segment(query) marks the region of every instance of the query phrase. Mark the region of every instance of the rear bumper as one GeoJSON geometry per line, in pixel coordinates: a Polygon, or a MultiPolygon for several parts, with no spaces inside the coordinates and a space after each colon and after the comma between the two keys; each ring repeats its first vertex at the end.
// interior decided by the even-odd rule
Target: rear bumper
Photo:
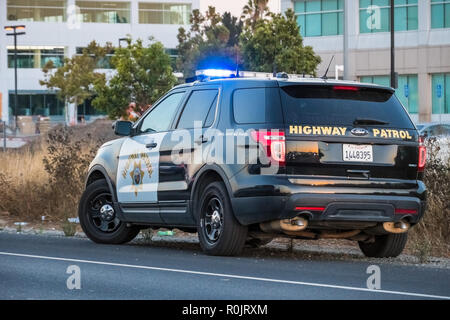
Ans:
{"type": "MultiPolygon", "coordinates": [[[[334,221],[377,222],[394,222],[404,219],[415,225],[423,216],[426,205],[426,193],[424,184],[420,180],[415,189],[381,189],[373,190],[337,187],[332,189],[313,186],[306,188],[285,185],[281,188],[284,192],[254,196],[232,197],[232,205],[236,217],[241,224],[248,225],[272,220],[292,218],[299,215],[305,215],[312,222],[334,221]],[[309,207],[322,208],[319,210],[307,210],[297,207],[309,207]],[[395,211],[402,208],[401,212],[395,211]]],[[[278,188],[274,184],[273,191],[278,188]]]]}

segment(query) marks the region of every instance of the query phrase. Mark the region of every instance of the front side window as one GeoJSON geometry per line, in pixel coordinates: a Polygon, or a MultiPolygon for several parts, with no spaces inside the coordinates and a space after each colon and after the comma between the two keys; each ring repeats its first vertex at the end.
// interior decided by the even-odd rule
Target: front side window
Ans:
{"type": "Polygon", "coordinates": [[[338,35],[343,34],[343,0],[319,0],[307,1],[304,0],[300,1],[295,1],[294,10],[297,18],[297,22],[300,27],[301,35],[307,37],[319,36],[338,35]]]}
{"type": "Polygon", "coordinates": [[[188,25],[191,9],[191,4],[173,3],[139,3],[139,23],[144,24],[169,24],[188,25]]]}
{"type": "MultiPolygon", "coordinates": [[[[390,31],[390,0],[359,0],[360,10],[360,32],[363,33],[386,32],[390,31]]],[[[394,0],[394,27],[395,31],[416,30],[418,29],[418,7],[417,0],[394,0]]]]}
{"type": "Polygon", "coordinates": [[[450,28],[450,0],[431,0],[431,28],[450,28]]]}
{"type": "Polygon", "coordinates": [[[7,0],[7,20],[12,21],[41,22],[62,22],[66,21],[66,0],[7,0]]]}
{"type": "Polygon", "coordinates": [[[147,114],[143,120],[139,131],[142,133],[146,133],[163,132],[169,130],[171,124],[176,112],[179,105],[184,95],[184,92],[178,92],[172,94],[167,97],[157,105],[147,114]]]}
{"type": "Polygon", "coordinates": [[[110,1],[106,2],[98,1],[75,1],[76,5],[80,8],[80,21],[87,23],[130,23],[130,2],[114,2],[110,1]]]}
{"type": "Polygon", "coordinates": [[[199,90],[197,91],[193,91],[186,104],[185,108],[184,108],[178,123],[177,128],[188,129],[194,128],[196,121],[201,122],[202,128],[212,124],[211,119],[215,113],[215,107],[217,100],[218,90],[199,90]]]}

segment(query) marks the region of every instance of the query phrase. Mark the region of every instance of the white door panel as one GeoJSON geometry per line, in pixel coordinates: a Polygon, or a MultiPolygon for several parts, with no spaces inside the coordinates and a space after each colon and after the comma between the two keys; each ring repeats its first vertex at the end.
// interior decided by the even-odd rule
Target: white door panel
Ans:
{"type": "Polygon", "coordinates": [[[117,189],[118,201],[121,203],[151,203],[158,202],[157,193],[159,178],[159,151],[165,132],[156,133],[140,135],[126,139],[122,146],[119,157],[117,176],[117,189]],[[150,148],[146,146],[152,143],[156,143],[156,147],[150,148]]]}

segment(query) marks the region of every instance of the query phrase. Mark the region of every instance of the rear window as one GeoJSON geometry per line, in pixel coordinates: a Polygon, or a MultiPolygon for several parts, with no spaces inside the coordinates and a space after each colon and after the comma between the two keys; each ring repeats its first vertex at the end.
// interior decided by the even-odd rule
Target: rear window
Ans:
{"type": "Polygon", "coordinates": [[[248,88],[244,89],[239,89],[233,92],[233,111],[235,122],[239,124],[275,123],[281,123],[283,122],[282,118],[279,92],[278,88],[248,88]]]}
{"type": "Polygon", "coordinates": [[[414,127],[406,112],[399,101],[394,94],[384,89],[359,87],[357,91],[345,90],[335,90],[333,86],[295,85],[297,86],[287,86],[280,89],[281,93],[283,109],[287,123],[296,123],[320,125],[330,125],[353,126],[354,119],[372,119],[387,123],[379,126],[390,128],[396,128],[413,129],[414,127]]]}

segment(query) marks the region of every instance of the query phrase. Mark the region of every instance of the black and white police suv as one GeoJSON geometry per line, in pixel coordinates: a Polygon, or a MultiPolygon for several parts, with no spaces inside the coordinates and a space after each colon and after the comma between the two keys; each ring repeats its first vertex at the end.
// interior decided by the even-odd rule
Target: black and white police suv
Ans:
{"type": "Polygon", "coordinates": [[[91,164],[79,208],[80,223],[87,236],[95,242],[117,244],[131,241],[142,228],[176,228],[189,232],[197,232],[202,249],[211,255],[238,255],[245,245],[257,246],[267,243],[274,237],[283,235],[300,239],[342,238],[357,241],[363,253],[371,257],[395,257],[401,253],[407,240],[407,230],[419,222],[424,213],[426,201],[426,188],[422,181],[426,151],[413,123],[391,88],[367,84],[317,79],[257,79],[236,78],[199,81],[174,87],[136,122],[116,121],[114,131],[122,138],[103,144],[91,164]]]}

